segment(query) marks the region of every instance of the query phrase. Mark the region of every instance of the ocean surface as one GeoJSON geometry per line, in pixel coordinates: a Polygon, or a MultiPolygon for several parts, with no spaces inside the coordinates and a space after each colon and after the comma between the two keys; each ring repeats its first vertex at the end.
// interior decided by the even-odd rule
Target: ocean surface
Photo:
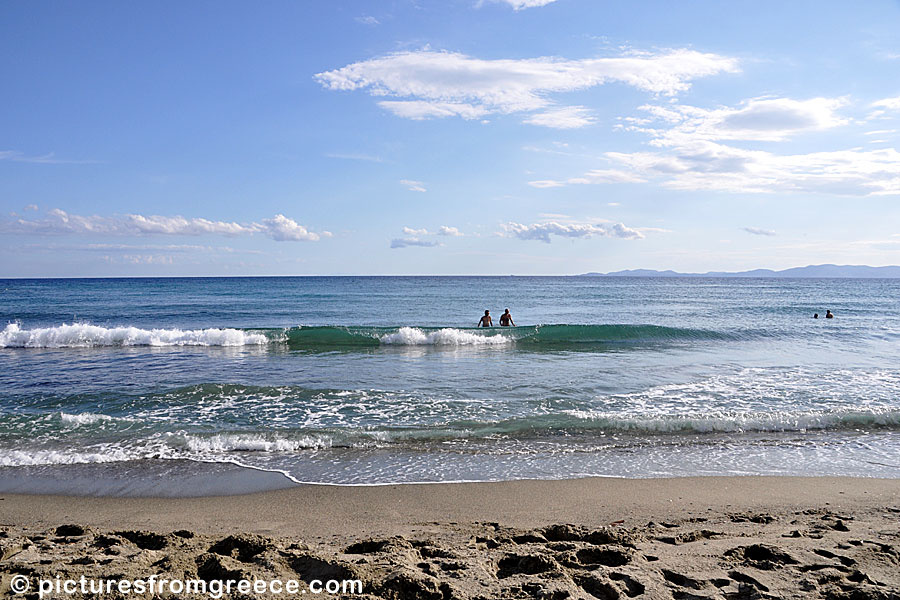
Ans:
{"type": "Polygon", "coordinates": [[[62,491],[67,493],[181,495],[242,491],[233,470],[265,473],[264,488],[283,483],[380,484],[617,476],[641,478],[692,475],[836,475],[900,478],[900,280],[529,277],[299,277],[247,278],[0,280],[0,491],[62,491]],[[485,308],[497,319],[508,306],[518,327],[475,329],[485,308]],[[832,309],[835,319],[812,317],[832,309]]]}

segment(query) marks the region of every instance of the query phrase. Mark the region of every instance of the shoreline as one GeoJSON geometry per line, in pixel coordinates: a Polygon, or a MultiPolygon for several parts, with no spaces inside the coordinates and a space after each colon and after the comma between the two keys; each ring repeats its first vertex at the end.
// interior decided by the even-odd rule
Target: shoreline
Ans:
{"type": "Polygon", "coordinates": [[[645,519],[700,516],[705,512],[721,513],[730,510],[788,510],[797,506],[871,509],[879,506],[900,505],[900,479],[839,477],[749,476],[704,476],[696,477],[632,479],[606,477],[560,480],[523,480],[492,482],[408,484],[361,486],[294,484],[279,490],[239,491],[235,494],[173,497],[157,496],[96,496],[0,493],[0,523],[39,523],[49,525],[63,518],[98,527],[141,527],[178,529],[188,521],[193,528],[207,534],[237,531],[307,536],[346,535],[431,522],[497,521],[513,527],[534,527],[551,521],[593,526],[624,520],[635,524],[645,519]]]}
{"type": "Polygon", "coordinates": [[[0,593],[17,574],[37,585],[41,579],[86,577],[95,579],[198,578],[203,580],[294,579],[308,592],[316,580],[361,581],[364,593],[336,597],[396,600],[581,599],[766,599],[785,598],[897,600],[900,596],[900,479],[747,476],[662,479],[592,479],[355,487],[303,485],[281,490],[236,495],[186,498],[88,497],[0,494],[0,593]]]}

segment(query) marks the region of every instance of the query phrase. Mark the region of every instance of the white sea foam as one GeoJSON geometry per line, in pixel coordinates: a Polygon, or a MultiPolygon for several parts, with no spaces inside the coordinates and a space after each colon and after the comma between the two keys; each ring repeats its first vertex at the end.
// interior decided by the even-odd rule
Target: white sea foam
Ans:
{"type": "Polygon", "coordinates": [[[60,414],[60,418],[62,422],[75,425],[87,425],[101,422],[117,420],[115,418],[107,415],[91,413],[70,414],[62,412],[60,414]]]}
{"type": "Polygon", "coordinates": [[[379,339],[381,343],[392,345],[407,345],[411,346],[424,345],[441,345],[450,346],[479,345],[496,346],[509,344],[512,340],[502,335],[483,335],[451,328],[444,328],[436,331],[426,332],[420,329],[411,327],[402,327],[397,332],[383,335],[379,339]]]}
{"type": "Polygon", "coordinates": [[[53,450],[32,450],[26,451],[6,449],[0,450],[0,466],[24,466],[105,463],[133,460],[140,457],[127,452],[125,449],[114,447],[95,452],[87,451],[53,450]]]}
{"type": "Polygon", "coordinates": [[[110,328],[86,324],[64,324],[57,327],[22,329],[19,324],[11,323],[0,334],[0,347],[39,348],[95,347],[112,346],[240,346],[269,344],[269,339],[261,333],[247,332],[230,328],[220,329],[216,328],[192,330],[172,329],[142,329],[134,327],[118,327],[110,328]]]}
{"type": "Polygon", "coordinates": [[[840,428],[857,428],[895,426],[900,425],[900,411],[886,409],[869,411],[857,411],[847,410],[824,412],[803,412],[773,411],[762,413],[714,413],[699,415],[648,415],[625,417],[619,414],[597,411],[572,410],[564,412],[580,420],[590,421],[614,431],[623,431],[661,433],[684,433],[775,432],[821,430],[840,428]]]}
{"type": "Polygon", "coordinates": [[[271,438],[256,434],[219,434],[208,437],[199,437],[189,436],[186,440],[187,447],[192,451],[202,454],[210,453],[245,452],[295,452],[299,450],[328,448],[332,446],[330,437],[304,436],[296,439],[280,438],[271,438]]]}

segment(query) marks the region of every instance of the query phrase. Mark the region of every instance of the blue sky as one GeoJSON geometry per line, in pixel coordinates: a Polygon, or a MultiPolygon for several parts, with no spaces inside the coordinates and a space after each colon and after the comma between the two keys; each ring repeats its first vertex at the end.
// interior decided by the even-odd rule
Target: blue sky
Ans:
{"type": "Polygon", "coordinates": [[[637,268],[691,271],[782,268],[819,263],[900,265],[900,2],[603,2],[591,0],[72,3],[13,0],[0,4],[0,277],[192,275],[444,274],[567,274],[637,268]]]}

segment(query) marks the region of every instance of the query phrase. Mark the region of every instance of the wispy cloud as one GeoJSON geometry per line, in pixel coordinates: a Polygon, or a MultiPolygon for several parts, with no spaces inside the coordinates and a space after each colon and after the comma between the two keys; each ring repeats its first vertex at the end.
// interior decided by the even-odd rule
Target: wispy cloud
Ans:
{"type": "Polygon", "coordinates": [[[434,101],[379,101],[378,105],[400,117],[416,120],[424,120],[432,118],[440,118],[457,116],[467,120],[479,119],[491,113],[486,107],[475,106],[470,104],[434,101]]]}
{"type": "Polygon", "coordinates": [[[526,225],[513,222],[509,222],[501,225],[502,230],[501,235],[512,236],[524,240],[533,240],[551,243],[551,235],[573,238],[588,238],[596,236],[605,237],[616,237],[630,239],[641,239],[645,237],[640,230],[628,227],[621,223],[574,223],[564,224],[553,222],[526,225]]]}
{"type": "Polygon", "coordinates": [[[380,21],[376,18],[372,16],[360,16],[355,18],[356,22],[369,26],[376,26],[380,24],[380,21]]]}
{"type": "Polygon", "coordinates": [[[324,155],[329,158],[348,160],[354,160],[371,162],[380,163],[384,162],[382,158],[375,156],[363,154],[347,153],[328,153],[324,155]]]}
{"type": "Polygon", "coordinates": [[[871,107],[875,109],[869,116],[869,118],[879,118],[893,112],[900,112],[900,96],[897,97],[885,98],[872,103],[871,107]]]}
{"type": "Polygon", "coordinates": [[[739,140],[762,141],[781,141],[801,133],[824,130],[846,124],[848,120],[839,116],[836,111],[847,104],[846,98],[815,98],[807,100],[797,100],[786,98],[757,98],[743,101],[739,106],[707,109],[684,105],[666,106],[647,105],[640,108],[650,115],[649,119],[632,118],[625,121],[633,123],[630,129],[648,133],[653,138],[651,144],[662,147],[679,146],[697,141],[739,140]],[[642,127],[644,123],[662,122],[663,127],[642,127]]]}
{"type": "MultiPolygon", "coordinates": [[[[525,10],[523,9],[546,6],[556,1],[557,0],[489,0],[490,2],[507,4],[516,11],[525,10]]],[[[478,6],[484,5],[483,1],[478,3],[478,6]]]]}
{"type": "Polygon", "coordinates": [[[581,106],[570,106],[568,107],[557,108],[534,114],[523,121],[526,123],[559,129],[574,129],[593,124],[596,120],[589,109],[581,106]]]}
{"type": "Polygon", "coordinates": [[[110,216],[86,216],[70,214],[58,209],[51,209],[44,219],[17,219],[0,223],[0,229],[6,233],[52,235],[71,234],[126,235],[161,235],[184,236],[215,235],[233,236],[261,234],[278,241],[317,241],[323,237],[330,237],[332,233],[325,231],[316,233],[282,214],[257,222],[244,223],[217,221],[200,218],[186,218],[182,216],[168,216],[131,214],[110,216]]]}
{"type": "Polygon", "coordinates": [[[551,57],[487,60],[452,52],[425,50],[400,52],[351,64],[341,68],[316,74],[315,79],[328,90],[365,90],[377,98],[393,98],[378,101],[381,107],[401,117],[419,119],[457,116],[466,119],[477,119],[493,113],[533,113],[525,121],[540,125],[565,128],[581,127],[594,122],[587,109],[579,106],[558,106],[549,98],[550,94],[577,91],[613,82],[619,82],[651,93],[671,96],[689,89],[692,79],[739,70],[736,59],[684,49],[658,53],[633,53],[617,57],[570,60],[551,57]]]}
{"type": "Polygon", "coordinates": [[[541,189],[547,188],[562,187],[566,185],[565,182],[558,181],[554,180],[536,180],[528,182],[530,186],[541,189]]]}
{"type": "Polygon", "coordinates": [[[135,255],[126,254],[117,256],[103,256],[104,261],[113,264],[146,265],[171,265],[175,263],[174,257],[169,255],[135,255]]]}
{"type": "Polygon", "coordinates": [[[407,187],[408,191],[421,192],[426,192],[427,190],[424,186],[424,182],[419,181],[403,179],[398,182],[407,187]]]}
{"type": "Polygon", "coordinates": [[[439,245],[439,243],[435,241],[423,240],[416,237],[409,237],[405,238],[396,238],[391,241],[390,247],[393,249],[403,248],[412,246],[425,247],[434,247],[439,245]]]}
{"type": "Polygon", "coordinates": [[[769,230],[753,227],[743,227],[743,231],[754,235],[767,236],[775,236],[777,232],[769,230]]]}
{"type": "Polygon", "coordinates": [[[211,254],[215,253],[226,254],[263,254],[260,250],[242,248],[240,249],[229,246],[217,246],[190,244],[131,244],[99,243],[77,244],[40,243],[20,246],[28,252],[37,251],[108,253],[124,252],[128,253],[149,252],[158,252],[196,254],[200,253],[211,254]]]}
{"type": "MultiPolygon", "coordinates": [[[[655,150],[639,152],[607,152],[604,157],[606,166],[583,175],[560,180],[540,179],[529,183],[535,187],[554,187],[577,184],[595,184],[655,181],[668,188],[693,191],[704,190],[749,193],[771,193],[800,192],[863,196],[874,195],[891,195],[900,193],[900,154],[893,148],[828,150],[803,154],[786,154],[754,148],[753,142],[782,142],[801,135],[847,125],[849,121],[838,114],[838,110],[848,104],[844,98],[816,98],[809,100],[758,98],[742,102],[737,107],[709,109],[678,105],[641,107],[647,117],[629,118],[623,128],[648,135],[655,150]],[[742,141],[740,147],[729,142],[742,141]]],[[[892,98],[874,104],[883,107],[892,106],[892,98]]]]}
{"type": "Polygon", "coordinates": [[[749,150],[711,142],[698,142],[665,152],[607,153],[608,158],[633,171],[658,180],[666,187],[685,190],[712,190],[748,193],[807,192],[860,196],[900,194],[900,155],[894,147],[866,151],[858,149],[818,152],[806,154],[784,155],[758,150],[749,150]]]}
{"type": "Polygon", "coordinates": [[[57,158],[53,152],[42,155],[37,155],[31,156],[19,151],[7,150],[5,151],[0,151],[0,160],[5,160],[17,162],[40,164],[98,164],[99,161],[91,160],[81,160],[57,158]]]}
{"type": "Polygon", "coordinates": [[[550,180],[540,180],[528,182],[528,185],[538,188],[545,188],[562,187],[568,185],[603,184],[614,183],[640,183],[647,180],[635,172],[631,172],[617,169],[594,169],[579,177],[570,178],[564,181],[550,180]]]}
{"type": "Polygon", "coordinates": [[[443,245],[441,243],[432,239],[425,239],[423,238],[436,236],[453,237],[462,237],[465,235],[456,227],[442,225],[436,230],[429,230],[426,228],[412,228],[407,226],[403,227],[402,232],[407,237],[401,238],[396,238],[391,241],[391,248],[402,248],[411,246],[432,247],[443,245]]]}

